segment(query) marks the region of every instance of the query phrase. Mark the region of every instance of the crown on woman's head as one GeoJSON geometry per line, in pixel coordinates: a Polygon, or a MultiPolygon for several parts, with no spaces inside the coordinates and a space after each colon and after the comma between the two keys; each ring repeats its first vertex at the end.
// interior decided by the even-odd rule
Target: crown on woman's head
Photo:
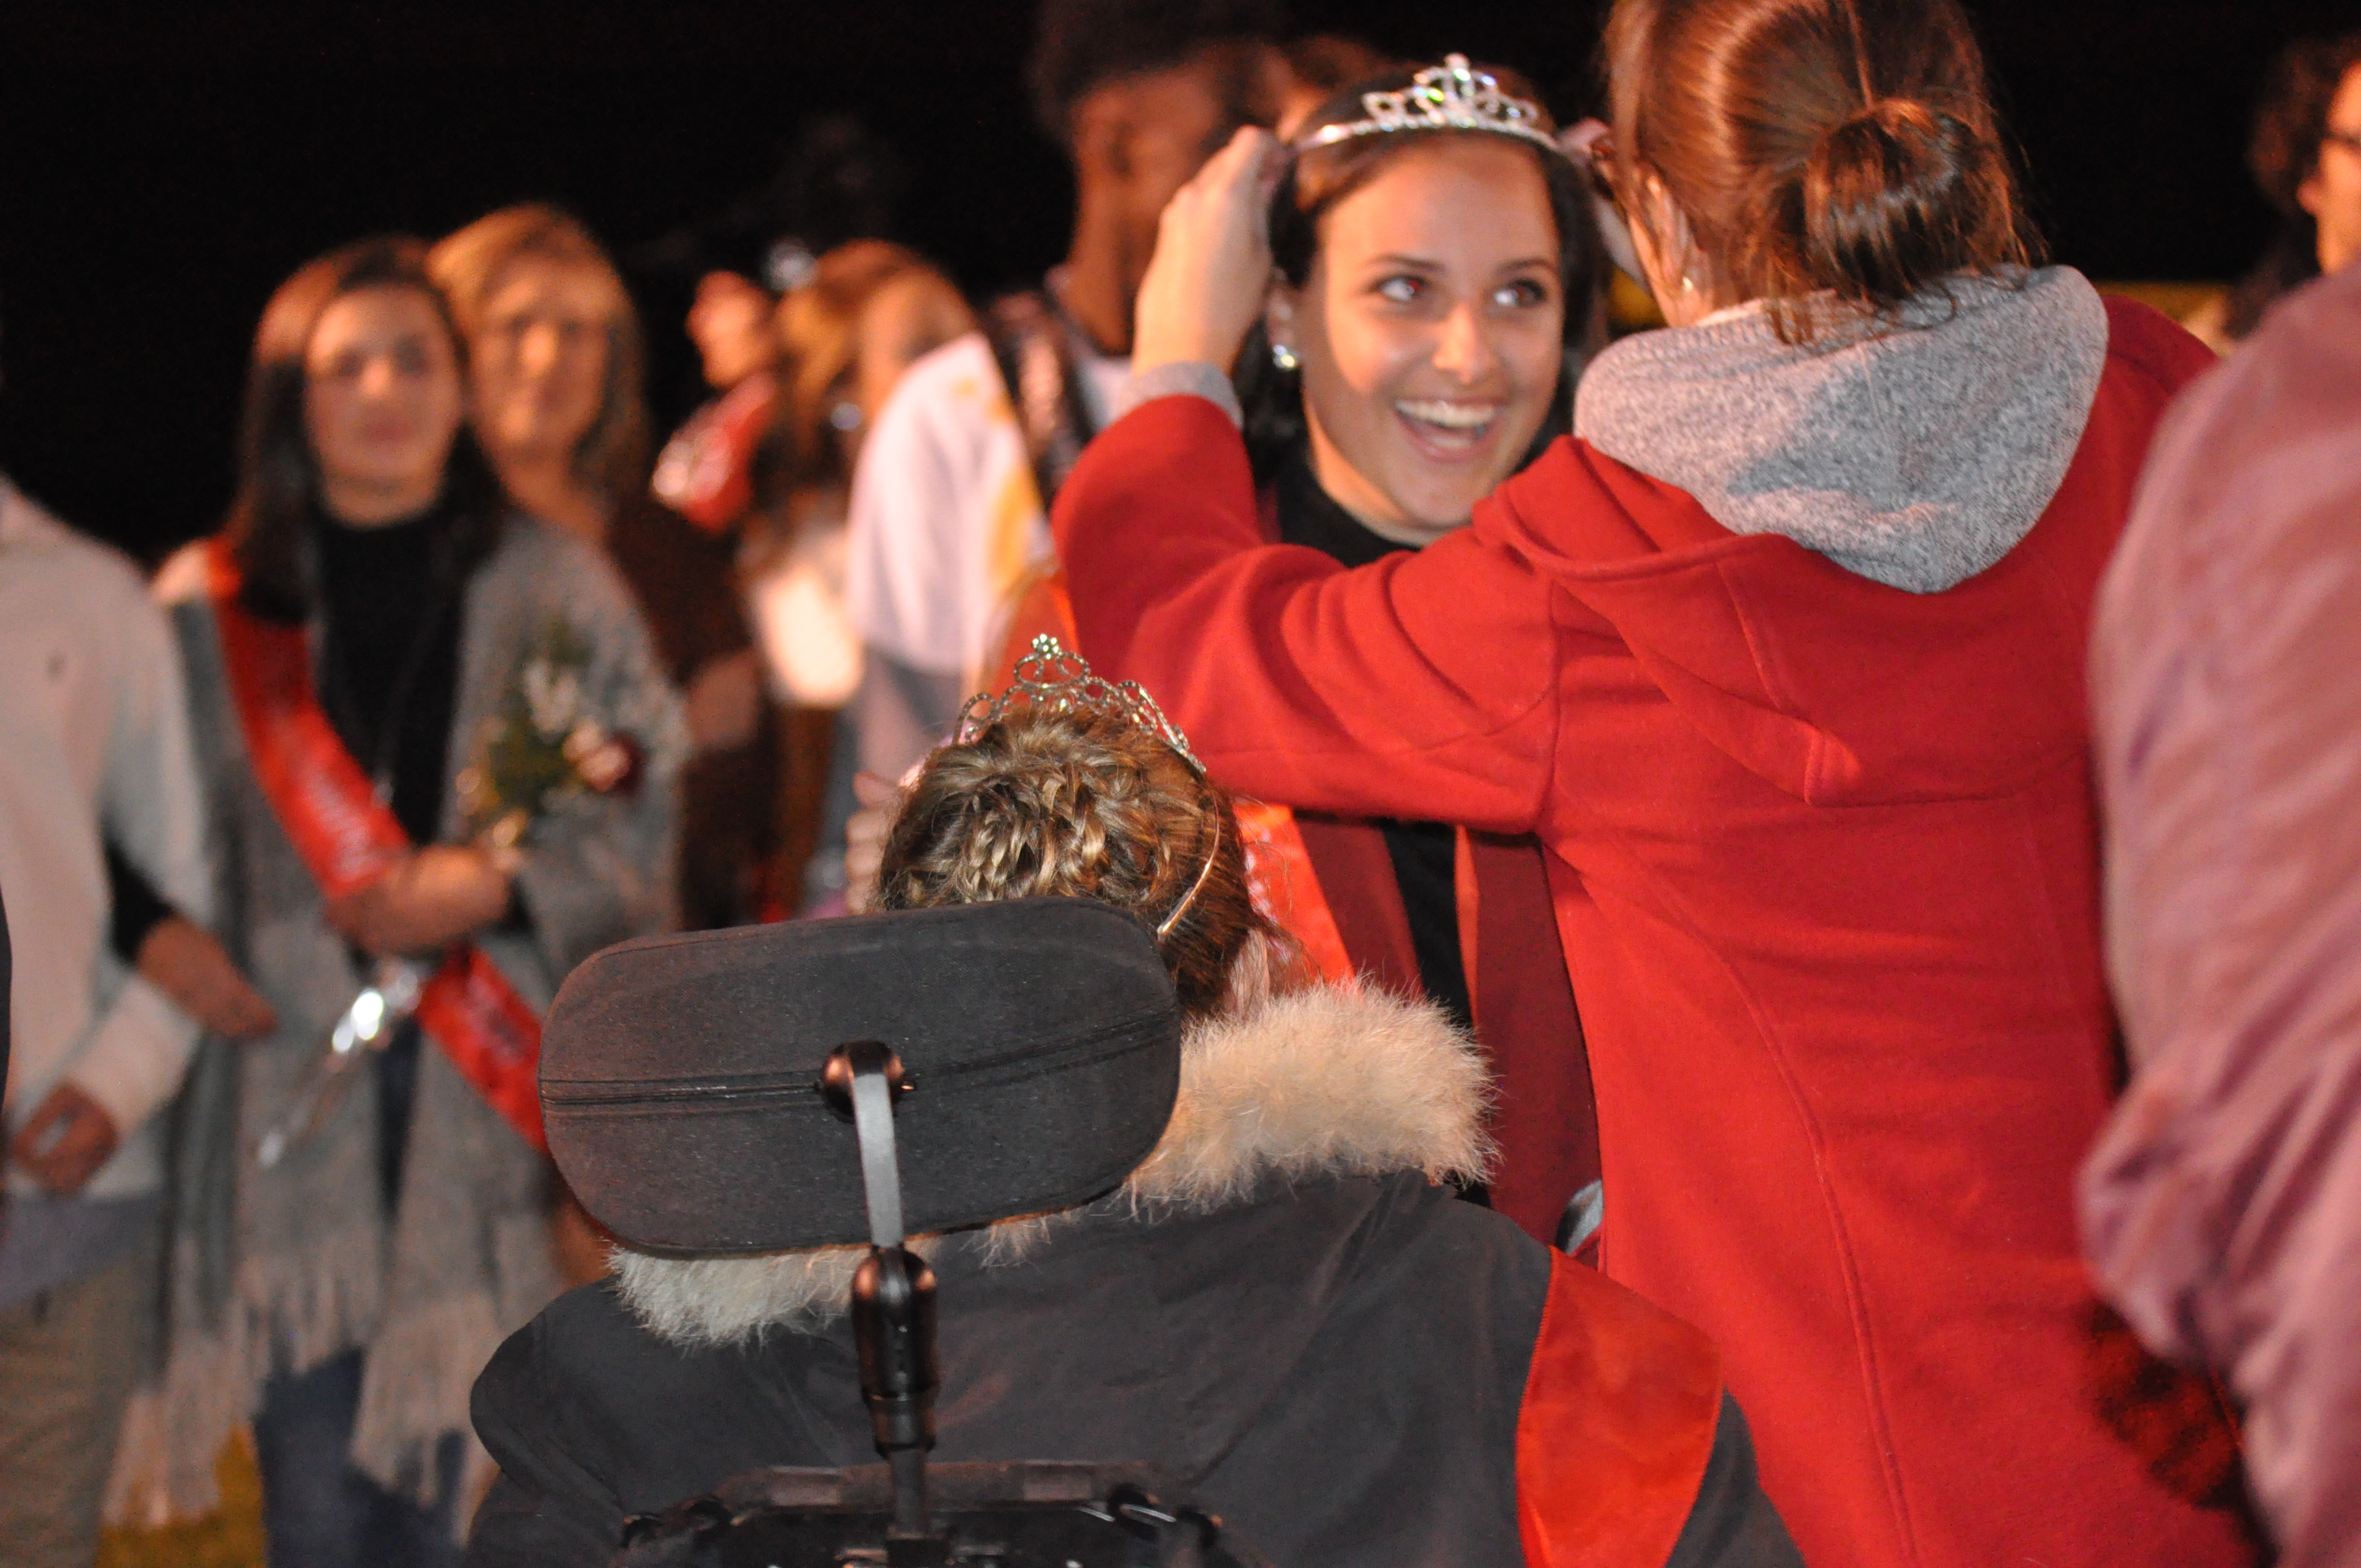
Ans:
{"type": "Polygon", "coordinates": [[[1024,707],[1050,714],[1111,715],[1169,744],[1201,777],[1205,773],[1180,730],[1169,720],[1154,700],[1136,682],[1113,683],[1094,674],[1082,656],[1065,650],[1055,636],[1042,633],[1034,639],[1030,652],[1016,662],[1010,685],[1001,694],[980,693],[964,705],[955,740],[961,744],[972,742],[995,723],[1024,707]]]}
{"type": "Polygon", "coordinates": [[[1465,55],[1452,53],[1442,65],[1418,71],[1406,90],[1364,93],[1362,99],[1367,119],[1324,126],[1296,142],[1295,148],[1300,153],[1368,135],[1442,130],[1476,131],[1517,137],[1565,157],[1557,141],[1543,127],[1543,113],[1534,102],[1503,93],[1494,74],[1475,69],[1465,55]]]}

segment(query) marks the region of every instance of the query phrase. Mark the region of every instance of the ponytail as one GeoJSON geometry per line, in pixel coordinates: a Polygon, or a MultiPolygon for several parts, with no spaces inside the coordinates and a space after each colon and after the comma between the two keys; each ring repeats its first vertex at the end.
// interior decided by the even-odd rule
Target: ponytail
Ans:
{"type": "Polygon", "coordinates": [[[1830,297],[1839,315],[1880,316],[1958,273],[1993,274],[2031,265],[2038,257],[1985,86],[1982,56],[1957,0],[1617,0],[1605,38],[1617,141],[1626,157],[1654,174],[1687,222],[1705,270],[1731,299],[1763,299],[1783,337],[1801,342],[1828,321],[1830,297]]]}
{"type": "Polygon", "coordinates": [[[2010,222],[2006,205],[1993,212],[1993,192],[2008,180],[1997,150],[1963,120],[1913,100],[1887,96],[1828,128],[1815,144],[1802,171],[1798,269],[1806,282],[1857,305],[1887,311],[1952,272],[1973,270],[2013,256],[2008,234],[1994,229],[2010,222]]]}

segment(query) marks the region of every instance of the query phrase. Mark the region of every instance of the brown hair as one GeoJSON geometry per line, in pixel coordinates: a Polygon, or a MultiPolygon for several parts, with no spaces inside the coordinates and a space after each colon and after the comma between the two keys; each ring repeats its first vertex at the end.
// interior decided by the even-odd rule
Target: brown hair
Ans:
{"type": "Polygon", "coordinates": [[[2361,62],[2361,30],[2332,38],[2305,38],[2288,44],[2273,60],[2257,109],[2249,151],[2248,165],[2262,193],[2283,216],[2304,216],[2297,192],[2316,170],[2326,134],[2330,109],[2346,74],[2361,62]]]}
{"type": "MultiPolygon", "coordinates": [[[[1319,251],[1323,220],[1336,205],[1370,182],[1400,151],[1438,139],[1485,133],[1438,129],[1365,136],[1306,151],[1292,160],[1272,193],[1268,226],[1276,270],[1292,289],[1305,288],[1319,251]]],[[[1543,175],[1557,239],[1566,362],[1552,408],[1524,460],[1528,464],[1571,424],[1572,386],[1582,361],[1604,343],[1603,290],[1606,262],[1586,182],[1569,160],[1521,143],[1543,175]]],[[[1257,324],[1242,355],[1236,375],[1249,451],[1257,478],[1267,481],[1307,435],[1298,375],[1271,366],[1267,338],[1257,324]]],[[[1329,125],[1349,124],[1366,117],[1365,93],[1408,90],[1422,66],[1404,66],[1334,94],[1294,130],[1298,141],[1329,125]]],[[[1535,104],[1538,129],[1554,137],[1557,128],[1529,83],[1516,71],[1490,64],[1476,68],[1495,77],[1504,92],[1535,104]]]]}
{"type": "MultiPolygon", "coordinates": [[[[242,598],[254,612],[279,620],[302,620],[313,607],[306,542],[320,475],[306,424],[307,355],[321,318],[332,304],[349,294],[381,288],[414,291],[431,302],[451,342],[455,363],[465,376],[467,345],[455,325],[447,301],[428,274],[426,247],[415,237],[393,235],[355,242],[304,265],[273,292],[257,327],[243,401],[236,488],[224,527],[243,579],[242,598]]],[[[491,553],[508,506],[501,487],[464,423],[448,454],[443,488],[445,547],[453,568],[464,575],[491,553]]]]}
{"type": "Polygon", "coordinates": [[[2038,246],[2029,227],[1987,90],[1982,57],[1957,0],[1617,0],[1604,35],[1620,194],[1632,195],[1634,176],[1653,174],[1687,224],[1715,285],[1731,299],[1765,299],[1784,338],[1802,341],[1816,326],[1804,298],[1827,291],[1849,313],[1881,315],[1954,272],[1989,273],[2033,263],[2038,246]]]}
{"type": "Polygon", "coordinates": [[[2272,62],[2257,108],[2248,154],[2248,166],[2259,189],[2279,215],[2279,225],[2264,256],[2229,295],[2224,330],[2235,340],[2249,335],[2275,299],[2319,274],[2317,221],[2300,204],[2300,188],[2317,171],[2332,104],[2347,73],[2361,63],[2361,30],[2332,38],[2303,38],[2287,45],[2272,62]]]}
{"type": "Polygon", "coordinates": [[[856,366],[862,346],[859,334],[863,309],[889,285],[905,279],[930,279],[952,306],[935,347],[972,324],[956,289],[917,253],[888,242],[864,238],[836,247],[818,259],[809,279],[788,294],[779,306],[775,326],[786,356],[774,433],[780,484],[787,488],[849,482],[829,423],[842,378],[856,366]]]}
{"type": "Polygon", "coordinates": [[[937,750],[908,793],[887,839],[880,871],[878,907],[904,909],[1046,895],[1094,898],[1137,913],[1153,927],[1181,911],[1158,943],[1185,1014],[1198,1019],[1222,1013],[1233,992],[1233,970],[1243,954],[1277,931],[1252,904],[1237,824],[1226,792],[1196,773],[1169,745],[1120,716],[1022,708],[989,726],[972,740],[937,750]]]}
{"type": "Polygon", "coordinates": [[[497,210],[437,242],[428,258],[429,269],[450,301],[460,327],[472,339],[489,326],[485,314],[492,290],[511,263],[528,258],[593,271],[610,286],[616,307],[609,321],[606,383],[598,417],[577,446],[572,467],[576,477],[611,503],[645,487],[648,475],[651,422],[644,393],[644,348],[640,324],[624,282],[607,252],[579,221],[552,205],[525,203],[497,210]]]}

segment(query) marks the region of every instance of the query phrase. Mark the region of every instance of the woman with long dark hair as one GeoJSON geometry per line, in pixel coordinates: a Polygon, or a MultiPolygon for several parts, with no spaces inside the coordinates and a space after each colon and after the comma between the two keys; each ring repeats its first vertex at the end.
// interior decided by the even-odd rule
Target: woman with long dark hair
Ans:
{"type": "MultiPolygon", "coordinates": [[[[1618,343],[1586,369],[1566,440],[1478,508],[1468,530],[1352,572],[1303,551],[1266,547],[1239,431],[1207,396],[1159,396],[1100,435],[1060,497],[1058,534],[1084,647],[1159,692],[1217,777],[1237,791],[1355,814],[1410,813],[1542,839],[1596,1081],[1608,1200],[1603,1267],[1714,1335],[1761,1441],[1764,1479],[1808,1560],[1819,1564],[2226,1563],[2251,1557],[2235,1519],[2175,1494],[2092,1379],[2113,1352],[2079,1259],[2070,1181],[2111,1096],[2117,1063],[2101,965],[2081,658],[2092,591],[2164,405],[2212,356],[2169,322],[2037,260],[1969,25],[1954,0],[1618,0],[1607,29],[1611,138],[1598,159],[1671,328],[1618,343]]],[[[1243,137],[1172,203],[1141,299],[1136,374],[1216,396],[1248,327],[1265,313],[1264,143],[1243,137]]],[[[1369,105],[1353,137],[1504,112],[1466,88],[1369,105]]],[[[2199,1445],[2225,1430],[2195,1390],[2192,1420],[2154,1426],[2199,1445]]]]}
{"type": "Polygon", "coordinates": [[[223,534],[191,547],[165,574],[185,657],[230,941],[280,1020],[264,1039],[203,1047],[183,1106],[171,1242],[170,1333],[161,1376],[131,1418],[122,1490],[138,1514],[203,1509],[220,1442],[252,1420],[272,1562],[289,1566],[455,1561],[453,1510],[477,1483],[467,1429],[468,1384],[493,1347],[557,1288],[533,1078],[538,1011],[568,968],[599,946],[668,925],[680,716],[626,592],[594,549],[514,512],[462,422],[464,348],[414,239],[360,242],[305,266],[273,295],[258,331],[247,396],[238,491],[223,534]]]}
{"type": "MultiPolygon", "coordinates": [[[[1273,286],[1236,376],[1268,532],[1355,567],[1422,548],[1465,528],[1477,502],[1565,433],[1580,367],[1600,346],[1605,264],[1583,178],[1556,145],[1550,117],[1513,75],[1454,59],[1438,67],[1397,70],[1334,95],[1293,128],[1296,150],[1269,202],[1273,286]],[[1336,134],[1364,117],[1370,94],[1410,93],[1448,76],[1519,104],[1525,136],[1460,125],[1368,137],[1336,134]]],[[[1580,1024],[1552,927],[1543,856],[1532,839],[1470,833],[1422,813],[1370,819],[1266,805],[1248,809],[1270,897],[1315,948],[1391,988],[1430,997],[1473,1027],[1499,1078],[1493,1124],[1503,1153],[1489,1179],[1488,1201],[1541,1238],[1582,1246],[1599,1213],[1596,1137],[1580,1024]]]]}
{"type": "MultiPolygon", "coordinates": [[[[1333,97],[1301,117],[1268,208],[1274,281],[1235,376],[1267,539],[1316,550],[1349,567],[1422,548],[1465,527],[1477,502],[1565,433],[1580,367],[1600,346],[1604,261],[1586,180],[1557,145],[1555,124],[1514,76],[1455,57],[1438,67],[1394,70],[1333,97]],[[1413,93],[1449,78],[1518,107],[1504,127],[1444,124],[1375,137],[1337,136],[1364,115],[1368,97],[1413,93]]],[[[1500,1080],[1494,1127],[1503,1150],[1488,1198],[1540,1238],[1582,1246],[1599,1215],[1596,1137],[1578,1016],[1552,927],[1542,854],[1532,839],[1468,833],[1445,821],[1291,811],[1280,794],[1242,806],[1262,896],[1325,970],[1433,999],[1476,1031],[1500,1080]]],[[[1002,665],[1009,670],[1038,631],[1073,637],[1062,576],[1032,587],[1015,616],[1002,665]]]]}

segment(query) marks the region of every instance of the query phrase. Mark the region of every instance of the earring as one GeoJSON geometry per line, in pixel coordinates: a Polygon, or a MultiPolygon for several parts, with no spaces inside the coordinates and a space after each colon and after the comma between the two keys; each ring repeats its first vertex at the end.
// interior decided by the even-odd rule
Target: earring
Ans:
{"type": "Polygon", "coordinates": [[[1292,349],[1284,344],[1273,343],[1270,346],[1270,359],[1275,367],[1282,372],[1293,372],[1300,367],[1300,360],[1292,349]]]}
{"type": "Polygon", "coordinates": [[[1697,291],[1697,286],[1692,276],[1685,271],[1680,280],[1682,291],[1686,293],[1694,294],[1697,291]]]}

